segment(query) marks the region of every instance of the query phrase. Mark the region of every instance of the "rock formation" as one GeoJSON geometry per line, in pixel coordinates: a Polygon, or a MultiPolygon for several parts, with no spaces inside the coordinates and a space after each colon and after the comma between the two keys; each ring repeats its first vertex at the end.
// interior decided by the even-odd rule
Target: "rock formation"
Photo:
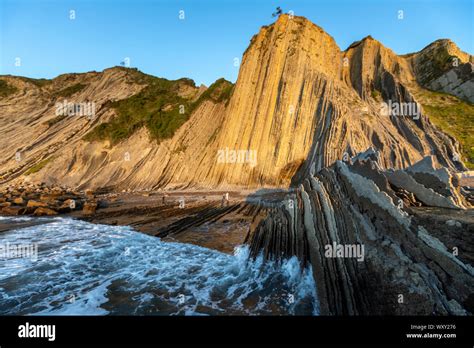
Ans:
{"type": "MultiPolygon", "coordinates": [[[[295,255],[312,266],[322,313],[328,315],[429,315],[436,314],[465,315],[474,313],[474,270],[472,266],[473,216],[461,215],[459,220],[440,219],[435,225],[432,217],[427,219],[418,213],[416,202],[422,199],[426,201],[425,193],[417,189],[411,196],[406,189],[405,182],[392,180],[392,173],[380,169],[376,161],[370,158],[366,160],[356,160],[353,164],[340,161],[305,179],[293,196],[288,197],[286,204],[276,208],[246,237],[254,256],[262,252],[268,258],[288,257],[295,255]],[[337,257],[327,251],[331,245],[338,245],[354,251],[362,247],[362,253],[355,255],[341,252],[337,257]]],[[[434,191],[424,186],[424,181],[411,171],[401,171],[416,184],[435,195],[434,191]]],[[[430,206],[444,206],[446,201],[431,199],[430,206]]],[[[443,186],[442,181],[433,177],[429,184],[443,186]]],[[[452,190],[444,195],[455,194],[452,190]]]]}
{"type": "Polygon", "coordinates": [[[408,55],[413,65],[417,78],[421,85],[436,91],[441,91],[458,96],[459,98],[474,102],[474,60],[473,56],[461,51],[452,41],[446,39],[442,39],[434,42],[415,55],[408,55]]]}
{"type": "MultiPolygon", "coordinates": [[[[439,40],[417,53],[399,56],[369,36],[341,51],[331,36],[305,18],[281,15],[273,25],[263,27],[252,39],[243,57],[235,86],[221,79],[207,89],[185,79],[170,81],[151,77],[131,69],[113,68],[97,73],[63,75],[51,80],[35,80],[11,76],[1,77],[0,90],[0,185],[23,182],[44,182],[51,185],[63,184],[75,189],[142,190],[194,188],[215,189],[247,189],[288,188],[286,200],[273,203],[255,203],[256,197],[248,196],[248,202],[219,208],[210,204],[159,229],[158,236],[177,235],[194,225],[221,218],[231,213],[253,220],[247,239],[254,256],[262,252],[268,258],[296,256],[305,264],[311,265],[316,283],[322,314],[472,314],[474,310],[473,231],[472,192],[461,187],[456,173],[467,169],[463,161],[472,166],[470,135],[462,138],[462,147],[447,125],[442,129],[434,124],[433,107],[425,111],[422,105],[447,99],[456,106],[454,118],[464,116],[472,125],[473,95],[472,56],[461,51],[450,40],[439,40]],[[94,102],[93,117],[57,116],[57,104],[65,99],[75,104],[94,102]],[[430,90],[447,92],[440,95],[430,90]]],[[[2,213],[16,214],[26,207],[7,198],[2,203],[2,213]]],[[[98,203],[81,199],[84,214],[94,214],[98,203]]],[[[67,196],[54,205],[58,211],[67,207],[67,196]]],[[[37,215],[49,215],[48,207],[36,206],[37,215]]]]}
{"type": "MultiPolygon", "coordinates": [[[[137,189],[189,187],[241,187],[245,188],[282,187],[301,181],[306,174],[316,172],[347,155],[352,156],[372,146],[381,153],[380,165],[384,168],[404,169],[428,155],[434,155],[434,161],[453,171],[467,169],[456,156],[461,152],[457,141],[434,126],[419,106],[415,96],[421,89],[420,84],[427,86],[446,73],[452,73],[444,65],[440,75],[428,76],[427,72],[434,63],[429,58],[432,47],[408,56],[399,56],[369,36],[353,44],[345,51],[341,51],[331,36],[305,18],[283,15],[273,24],[263,28],[252,39],[249,47],[244,54],[238,80],[229,96],[206,99],[193,109],[187,121],[169,138],[155,141],[147,128],[137,124],[129,136],[115,143],[105,140],[85,140],[97,127],[117,118],[117,108],[112,106],[114,102],[129,99],[146,88],[144,73],[136,79],[137,73],[130,69],[114,68],[97,73],[63,75],[53,80],[34,80],[9,76],[1,78],[18,91],[0,99],[0,125],[2,149],[0,179],[6,182],[19,178],[54,184],[61,183],[80,188],[112,187],[137,189]],[[95,104],[95,117],[58,117],[56,104],[65,100],[76,104],[92,100],[95,104]],[[380,111],[385,104],[400,106],[400,113],[391,116],[380,111]],[[230,155],[219,161],[220,151],[230,155]],[[414,108],[407,111],[402,108],[407,105],[414,108]]],[[[172,91],[184,101],[195,101],[205,91],[187,82],[176,81],[177,91],[172,91]]],[[[460,64],[469,64],[470,56],[461,52],[450,43],[450,57],[458,56],[460,64]]],[[[163,106],[164,111],[179,107],[176,103],[163,106]]]]}

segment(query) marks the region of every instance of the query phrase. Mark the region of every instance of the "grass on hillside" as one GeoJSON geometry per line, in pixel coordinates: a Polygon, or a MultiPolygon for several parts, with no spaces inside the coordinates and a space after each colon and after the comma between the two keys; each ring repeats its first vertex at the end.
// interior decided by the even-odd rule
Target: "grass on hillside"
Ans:
{"type": "Polygon", "coordinates": [[[116,110],[117,115],[113,120],[98,125],[83,138],[88,141],[101,140],[108,140],[115,144],[130,137],[137,130],[145,126],[149,131],[152,138],[158,141],[172,137],[178,128],[187,121],[191,114],[201,102],[207,99],[211,99],[217,102],[224,101],[229,98],[233,85],[223,79],[218,80],[205,91],[195,102],[178,95],[179,88],[188,86],[195,88],[194,81],[187,79],[172,81],[147,75],[131,69],[132,77],[135,82],[148,85],[142,91],[126,99],[110,103],[110,107],[116,110]]]}
{"type": "Polygon", "coordinates": [[[28,175],[39,172],[39,171],[47,165],[53,158],[51,157],[41,161],[34,165],[25,172],[25,175],[28,175]]]}
{"type": "Polygon", "coordinates": [[[65,88],[59,91],[54,94],[54,97],[58,97],[67,98],[71,96],[84,89],[87,85],[79,83],[78,83],[71,86],[65,88]]]}
{"type": "Polygon", "coordinates": [[[18,89],[16,87],[9,84],[4,80],[0,80],[0,97],[6,97],[17,92],[18,89]]]}
{"type": "Polygon", "coordinates": [[[466,101],[463,101],[451,95],[443,93],[423,90],[418,97],[425,113],[429,116],[431,122],[439,128],[459,141],[462,153],[460,154],[465,165],[472,170],[474,169],[474,105],[466,101]]]}

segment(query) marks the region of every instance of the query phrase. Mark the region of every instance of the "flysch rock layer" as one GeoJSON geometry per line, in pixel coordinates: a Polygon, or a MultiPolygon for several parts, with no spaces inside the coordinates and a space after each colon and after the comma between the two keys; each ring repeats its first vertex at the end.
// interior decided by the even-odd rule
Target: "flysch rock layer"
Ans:
{"type": "MultiPolygon", "coordinates": [[[[134,189],[178,188],[190,187],[215,188],[228,187],[249,188],[297,186],[310,173],[315,173],[347,155],[352,156],[371,147],[380,153],[379,165],[383,168],[404,169],[428,155],[433,155],[433,160],[451,171],[467,170],[461,162],[452,160],[453,155],[460,152],[456,140],[437,129],[422,112],[419,118],[407,116],[389,116],[381,112],[381,103],[390,101],[400,103],[416,102],[411,91],[419,88],[417,71],[430,60],[417,59],[418,55],[399,56],[369,36],[342,52],[331,36],[305,18],[282,15],[274,24],[264,27],[253,38],[243,57],[237,81],[229,102],[207,101],[201,104],[172,138],[159,143],[151,139],[145,127],[114,147],[107,142],[89,142],[82,139],[93,127],[116,116],[114,109],[107,106],[107,102],[127,98],[141,90],[142,86],[128,81],[126,69],[111,68],[101,73],[74,74],[62,76],[42,89],[17,77],[6,77],[7,82],[18,87],[19,92],[0,101],[0,147],[0,183],[7,183],[17,180],[63,184],[76,188],[94,188],[107,187],[134,189]],[[93,121],[83,117],[69,117],[48,128],[44,123],[55,118],[55,105],[42,90],[59,90],[71,84],[86,81],[88,87],[69,98],[71,102],[95,101],[97,113],[93,121]],[[218,160],[219,151],[244,153],[251,160],[235,161],[228,157],[224,163],[218,160]],[[26,176],[28,170],[45,160],[49,160],[39,171],[26,176]],[[14,156],[19,150],[23,156],[20,162],[14,156]],[[129,161],[124,160],[124,153],[129,153],[129,161]]],[[[470,57],[461,55],[460,62],[464,63],[470,57]]],[[[187,93],[198,93],[197,88],[187,93]]]]}
{"type": "Polygon", "coordinates": [[[448,220],[444,223],[438,224],[419,219],[411,208],[410,203],[400,198],[390,182],[390,175],[378,169],[376,163],[369,159],[364,162],[358,161],[352,164],[339,161],[314,176],[308,176],[296,192],[291,205],[295,207],[291,215],[286,208],[275,208],[247,237],[253,256],[263,253],[265,257],[275,259],[296,255],[306,264],[311,265],[316,283],[322,315],[465,315],[474,313],[474,272],[469,251],[473,242],[474,224],[448,220]],[[326,253],[326,247],[335,244],[343,246],[364,246],[362,254],[342,254],[338,258],[326,253]],[[460,243],[454,244],[449,236],[455,236],[454,229],[469,236],[460,243]],[[462,256],[455,255],[453,245],[460,249],[464,248],[464,243],[468,249],[461,252],[462,256]]]}
{"type": "MultiPolygon", "coordinates": [[[[461,68],[472,61],[472,57],[462,52],[451,42],[440,40],[415,54],[399,56],[370,36],[341,51],[331,36],[305,18],[282,15],[274,24],[264,27],[253,38],[243,57],[238,79],[228,101],[205,100],[171,138],[160,142],[152,140],[145,127],[114,146],[105,141],[86,141],[82,138],[95,127],[117,116],[109,102],[129,98],[145,87],[131,80],[126,68],[114,68],[95,73],[62,75],[43,88],[20,77],[2,77],[19,91],[0,100],[0,186],[24,180],[83,189],[110,188],[114,190],[173,188],[240,188],[295,187],[285,201],[270,208],[252,224],[247,240],[254,256],[260,253],[272,258],[295,256],[313,269],[322,314],[472,314],[474,310],[474,289],[472,264],[473,224],[467,219],[453,219],[451,214],[439,214],[435,223],[431,222],[433,215],[417,211],[418,207],[459,211],[467,206],[452,172],[467,170],[462,163],[452,158],[460,152],[456,140],[437,129],[423,112],[416,118],[411,115],[389,116],[380,110],[383,103],[416,103],[415,92],[424,87],[446,90],[442,83],[445,74],[456,73],[457,80],[450,80],[448,93],[458,94],[466,75],[459,75],[445,64],[457,56],[461,68]],[[55,105],[50,94],[78,83],[86,83],[87,87],[67,99],[73,103],[96,102],[95,118],[67,117],[49,126],[44,123],[55,119],[55,105]],[[331,244],[365,246],[360,257],[327,257],[325,247],[331,244]],[[244,161],[237,161],[231,156],[219,162],[218,151],[245,153],[244,161]],[[459,248],[460,254],[455,256],[452,248],[459,248]]],[[[204,90],[187,86],[182,94],[195,99],[204,90]]]]}

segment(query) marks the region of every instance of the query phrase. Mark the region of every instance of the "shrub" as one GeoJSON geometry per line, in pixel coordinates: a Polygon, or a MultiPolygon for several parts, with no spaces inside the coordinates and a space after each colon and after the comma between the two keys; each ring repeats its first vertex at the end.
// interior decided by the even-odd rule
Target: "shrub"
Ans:
{"type": "Polygon", "coordinates": [[[4,80],[0,80],[0,97],[6,97],[13,94],[17,92],[18,89],[16,87],[9,84],[4,80]]]}
{"type": "Polygon", "coordinates": [[[179,95],[179,89],[186,86],[195,87],[194,81],[187,79],[182,79],[173,81],[144,74],[133,69],[131,77],[134,82],[147,84],[140,92],[126,99],[110,103],[110,107],[115,109],[117,116],[109,122],[103,123],[97,126],[83,138],[88,141],[101,140],[108,140],[115,144],[130,137],[134,132],[144,126],[148,129],[152,138],[159,141],[172,137],[178,128],[186,122],[194,110],[204,101],[209,99],[219,103],[229,99],[233,84],[223,79],[219,79],[213,84],[194,102],[179,95]]]}
{"type": "Polygon", "coordinates": [[[79,83],[73,85],[63,89],[58,92],[57,91],[54,95],[54,97],[59,98],[57,97],[67,98],[71,96],[84,89],[87,85],[79,83]]]}

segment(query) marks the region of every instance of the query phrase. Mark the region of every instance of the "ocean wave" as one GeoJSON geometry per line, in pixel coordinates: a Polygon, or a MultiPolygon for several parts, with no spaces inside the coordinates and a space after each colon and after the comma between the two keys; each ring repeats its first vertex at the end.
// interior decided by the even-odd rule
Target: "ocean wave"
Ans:
{"type": "Polygon", "coordinates": [[[294,257],[280,262],[264,260],[262,256],[250,259],[248,246],[239,246],[232,255],[189,244],[168,242],[135,231],[129,227],[92,224],[68,218],[60,218],[45,224],[10,231],[0,235],[0,244],[38,243],[38,258],[0,259],[0,314],[9,315],[210,315],[317,315],[319,311],[315,285],[310,268],[301,269],[300,262],[294,257]]]}

